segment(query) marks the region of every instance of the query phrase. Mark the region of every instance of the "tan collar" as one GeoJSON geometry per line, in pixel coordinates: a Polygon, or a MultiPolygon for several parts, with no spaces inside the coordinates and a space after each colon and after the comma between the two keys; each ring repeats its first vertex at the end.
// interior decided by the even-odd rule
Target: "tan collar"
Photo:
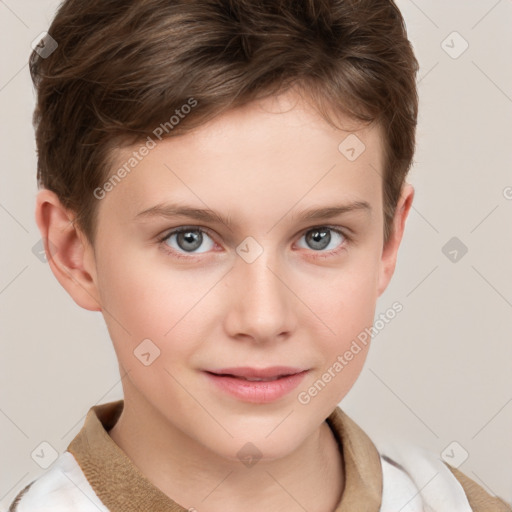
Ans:
{"type": "MultiPolygon", "coordinates": [[[[152,512],[188,512],[185,508],[177,504],[149,481],[110,437],[108,432],[116,423],[124,407],[124,399],[91,407],[81,430],[68,446],[68,450],[75,458],[93,489],[100,499],[111,512],[137,512],[141,510],[152,510],[152,512]]],[[[326,420],[342,448],[346,480],[342,498],[334,512],[378,512],[381,504],[382,488],[382,473],[379,453],[370,439],[338,406],[326,420]]]]}

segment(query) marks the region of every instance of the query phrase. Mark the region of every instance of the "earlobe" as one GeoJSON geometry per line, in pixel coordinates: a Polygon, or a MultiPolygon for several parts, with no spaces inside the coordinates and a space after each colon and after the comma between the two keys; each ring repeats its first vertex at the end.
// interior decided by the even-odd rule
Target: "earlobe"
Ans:
{"type": "Polygon", "coordinates": [[[399,247],[404,233],[406,220],[411,208],[415,192],[413,186],[404,182],[399,200],[396,207],[393,222],[393,228],[389,238],[383,249],[380,265],[378,289],[378,296],[380,296],[386,289],[394,273],[399,247]]]}
{"type": "Polygon", "coordinates": [[[47,189],[38,191],[36,202],[35,219],[44,243],[48,262],[53,273],[59,282],[79,306],[92,311],[101,311],[101,307],[96,282],[96,272],[92,248],[87,242],[84,236],[73,223],[74,217],[62,204],[55,193],[47,189]]]}

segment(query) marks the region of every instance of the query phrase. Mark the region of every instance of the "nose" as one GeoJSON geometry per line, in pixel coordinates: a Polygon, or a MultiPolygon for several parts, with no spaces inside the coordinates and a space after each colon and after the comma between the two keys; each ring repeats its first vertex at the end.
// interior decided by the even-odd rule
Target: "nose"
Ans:
{"type": "Polygon", "coordinates": [[[287,282],[287,273],[283,270],[283,266],[277,264],[276,258],[270,257],[270,251],[266,250],[254,261],[249,263],[240,257],[236,259],[233,270],[228,275],[226,292],[230,297],[228,310],[225,319],[225,328],[230,337],[242,339],[246,338],[258,343],[277,341],[289,337],[296,327],[296,316],[293,308],[297,300],[287,282]]]}

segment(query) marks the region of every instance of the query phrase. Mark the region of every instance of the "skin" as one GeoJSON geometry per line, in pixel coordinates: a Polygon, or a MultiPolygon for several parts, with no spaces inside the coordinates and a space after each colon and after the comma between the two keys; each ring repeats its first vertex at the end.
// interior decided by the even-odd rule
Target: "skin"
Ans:
{"type": "MultiPolygon", "coordinates": [[[[373,323],[377,301],[391,279],[415,189],[406,182],[396,210],[391,239],[383,245],[382,160],[382,135],[379,126],[361,127],[342,117],[345,132],[328,125],[297,93],[289,92],[226,113],[191,133],[161,141],[99,204],[97,238],[93,248],[72,222],[73,212],[65,210],[54,193],[42,189],[37,196],[36,219],[43,238],[49,238],[58,250],[48,257],[53,273],[79,306],[103,314],[118,358],[126,404],[118,422],[109,434],[149,480],[183,507],[195,507],[199,512],[275,510],[324,512],[333,511],[342,496],[345,480],[342,457],[325,419],[350,390],[362,370],[369,344],[307,404],[300,404],[296,395],[310,387],[346,351],[358,334],[373,323]],[[285,364],[310,369],[299,387],[274,403],[256,404],[238,400],[212,386],[201,370],[234,366],[265,367],[285,364]],[[136,217],[138,213],[157,204],[172,201],[198,208],[208,208],[231,219],[232,226],[182,217],[136,217]],[[296,220],[298,211],[365,200],[371,207],[320,220],[296,220]],[[158,242],[175,227],[203,228],[203,243],[190,254],[176,236],[158,242]],[[348,133],[356,133],[367,149],[351,163],[337,148],[348,133]],[[151,339],[161,354],[147,367],[133,353],[143,339],[151,339]],[[250,235],[264,250],[251,264],[239,256],[235,249],[250,235]],[[344,230],[351,240],[330,230],[331,242],[319,250],[310,237],[315,228],[327,226],[344,230]],[[249,441],[262,453],[262,458],[250,468],[241,463],[236,453],[249,441]]],[[[139,145],[117,153],[119,167],[139,145]]]]}

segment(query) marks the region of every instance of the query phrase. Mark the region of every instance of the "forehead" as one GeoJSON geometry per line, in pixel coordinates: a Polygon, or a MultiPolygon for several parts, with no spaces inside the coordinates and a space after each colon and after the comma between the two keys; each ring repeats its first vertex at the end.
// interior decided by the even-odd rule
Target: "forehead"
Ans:
{"type": "Polygon", "coordinates": [[[110,207],[132,217],[142,210],[167,201],[182,202],[197,207],[230,212],[241,219],[245,215],[257,213],[264,222],[275,222],[276,215],[296,207],[300,209],[308,205],[320,206],[324,202],[363,201],[371,203],[376,210],[380,207],[383,154],[380,128],[376,125],[364,127],[349,118],[339,117],[342,129],[331,126],[310,106],[294,94],[288,93],[229,111],[185,135],[169,137],[160,141],[156,137],[143,157],[134,156],[141,144],[117,152],[111,176],[122,168],[129,169],[101,202],[101,208],[110,207]],[[131,158],[134,165],[126,167],[131,158]]]}

